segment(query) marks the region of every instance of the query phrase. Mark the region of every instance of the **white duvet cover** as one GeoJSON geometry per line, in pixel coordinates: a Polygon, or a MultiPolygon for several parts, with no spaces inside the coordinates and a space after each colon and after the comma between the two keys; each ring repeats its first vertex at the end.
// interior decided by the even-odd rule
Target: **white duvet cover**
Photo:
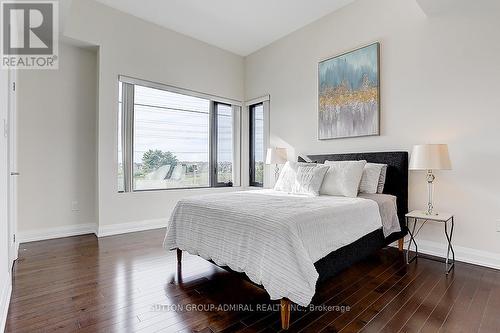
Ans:
{"type": "Polygon", "coordinates": [[[212,261],[221,266],[229,266],[233,271],[243,272],[255,283],[263,286],[273,300],[285,297],[302,306],[307,306],[314,295],[318,274],[313,264],[328,254],[357,240],[367,234],[382,227],[381,217],[378,203],[372,199],[325,196],[312,197],[288,194],[271,190],[257,190],[197,196],[179,201],[171,216],[164,243],[166,249],[178,248],[212,261]]]}

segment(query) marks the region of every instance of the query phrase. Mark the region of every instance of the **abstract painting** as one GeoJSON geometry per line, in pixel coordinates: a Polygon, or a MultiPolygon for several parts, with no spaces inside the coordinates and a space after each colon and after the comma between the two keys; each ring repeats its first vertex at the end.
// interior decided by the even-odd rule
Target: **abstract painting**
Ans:
{"type": "Polygon", "coordinates": [[[338,138],[379,135],[380,84],[379,75],[379,43],[375,43],[320,62],[318,69],[319,82],[318,121],[318,136],[319,140],[338,138]]]}

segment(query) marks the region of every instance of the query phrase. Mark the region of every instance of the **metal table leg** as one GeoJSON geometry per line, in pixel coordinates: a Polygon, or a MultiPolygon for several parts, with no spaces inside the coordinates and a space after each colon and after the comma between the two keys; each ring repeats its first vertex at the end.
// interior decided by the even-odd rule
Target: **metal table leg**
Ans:
{"type": "Polygon", "coordinates": [[[409,225],[409,223],[410,219],[408,217],[406,220],[407,222],[408,232],[410,236],[409,242],[408,244],[408,248],[406,252],[406,260],[407,264],[408,264],[415,260],[418,256],[418,247],[414,237],[414,233],[416,228],[417,223],[417,219],[415,217],[413,220],[413,229],[412,231],[409,225]],[[415,248],[415,254],[410,260],[409,255],[410,251],[412,242],[414,244],[415,248]]]}
{"type": "Polygon", "coordinates": [[[455,262],[455,255],[453,247],[451,242],[453,233],[454,225],[454,217],[452,217],[451,220],[451,228],[450,233],[448,236],[448,231],[447,224],[448,226],[448,221],[445,222],[445,234],[448,242],[447,255],[445,263],[446,273],[447,274],[454,268],[455,262]],[[452,261],[450,264],[449,256],[451,250],[452,254],[452,261]]]}

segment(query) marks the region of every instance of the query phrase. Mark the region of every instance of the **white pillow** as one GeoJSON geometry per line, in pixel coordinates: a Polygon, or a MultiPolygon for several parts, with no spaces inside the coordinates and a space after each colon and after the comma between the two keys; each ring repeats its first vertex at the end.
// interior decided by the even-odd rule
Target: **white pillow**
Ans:
{"type": "Polygon", "coordinates": [[[280,173],[277,182],[275,183],[274,190],[279,191],[291,193],[295,184],[295,181],[298,168],[301,165],[311,165],[316,166],[316,164],[312,163],[295,162],[287,161],[280,173]]]}
{"type": "Polygon", "coordinates": [[[382,194],[385,186],[387,169],[387,165],[385,164],[384,163],[382,168],[378,184],[377,193],[382,194]]]}
{"type": "Polygon", "coordinates": [[[303,194],[315,196],[318,196],[325,175],[329,168],[328,166],[324,165],[309,164],[307,165],[298,165],[298,167],[295,179],[295,183],[292,189],[292,193],[297,194],[303,194]]]}
{"type": "Polygon", "coordinates": [[[363,173],[361,178],[359,192],[362,193],[374,194],[377,193],[382,169],[385,164],[370,163],[366,163],[364,167],[363,173]]]}
{"type": "Polygon", "coordinates": [[[320,194],[350,197],[357,197],[361,178],[366,161],[325,161],[325,165],[330,166],[325,176],[320,190],[320,194]]]}

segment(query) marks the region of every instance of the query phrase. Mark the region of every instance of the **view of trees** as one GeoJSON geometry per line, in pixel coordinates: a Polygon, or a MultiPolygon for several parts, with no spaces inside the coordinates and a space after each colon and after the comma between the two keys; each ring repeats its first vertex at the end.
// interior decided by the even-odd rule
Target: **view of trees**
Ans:
{"type": "Polygon", "coordinates": [[[217,174],[218,182],[225,183],[232,182],[232,162],[224,161],[220,162],[219,161],[217,166],[218,170],[217,174]]]}
{"type": "Polygon", "coordinates": [[[258,183],[263,183],[264,173],[264,163],[260,161],[256,161],[255,164],[255,181],[260,182],[258,183]]]}
{"type": "Polygon", "coordinates": [[[157,149],[153,150],[150,149],[143,154],[142,161],[142,169],[143,173],[148,173],[154,171],[160,167],[166,165],[171,165],[172,169],[178,162],[177,157],[172,153],[168,151],[166,152],[157,149]]]}
{"type": "MultiPolygon", "coordinates": [[[[141,189],[153,187],[162,188],[167,181],[170,187],[181,187],[208,186],[209,182],[209,163],[205,161],[187,161],[181,160],[173,153],[169,151],[163,151],[159,149],[150,149],[143,153],[141,163],[134,163],[134,183],[135,189],[141,189]],[[161,168],[168,165],[171,167],[167,169],[161,168]],[[182,168],[177,171],[177,167],[182,168]]],[[[232,162],[224,161],[218,162],[217,181],[223,183],[228,183],[232,182],[232,162]]]]}

